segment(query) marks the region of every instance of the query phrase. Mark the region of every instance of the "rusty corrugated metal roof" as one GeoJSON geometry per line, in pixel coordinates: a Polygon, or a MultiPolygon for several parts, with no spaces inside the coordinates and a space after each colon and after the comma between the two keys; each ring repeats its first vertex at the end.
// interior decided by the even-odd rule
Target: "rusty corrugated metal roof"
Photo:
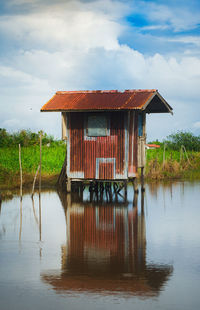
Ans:
{"type": "Polygon", "coordinates": [[[126,90],[122,92],[115,90],[107,90],[85,91],[59,91],[42,107],[41,111],[85,111],[108,110],[123,110],[142,109],[151,102],[155,95],[159,95],[159,99],[165,104],[172,110],[172,109],[154,88],[150,90],[126,90]]]}

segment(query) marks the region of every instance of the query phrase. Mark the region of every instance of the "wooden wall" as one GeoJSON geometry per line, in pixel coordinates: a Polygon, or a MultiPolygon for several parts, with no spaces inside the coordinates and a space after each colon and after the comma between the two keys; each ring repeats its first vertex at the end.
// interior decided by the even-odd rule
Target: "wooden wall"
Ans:
{"type": "Polygon", "coordinates": [[[119,112],[97,112],[100,113],[104,113],[109,121],[108,128],[109,133],[105,136],[98,136],[92,137],[87,135],[86,129],[87,125],[87,116],[93,112],[87,112],[62,113],[62,128],[63,138],[67,138],[67,152],[68,156],[67,165],[67,174],[69,178],[76,179],[89,179],[116,180],[132,178],[136,176],[138,167],[143,167],[145,163],[145,146],[144,148],[146,138],[145,113],[142,113],[142,136],[138,135],[139,131],[138,129],[139,117],[141,120],[137,111],[121,111],[119,112]]]}

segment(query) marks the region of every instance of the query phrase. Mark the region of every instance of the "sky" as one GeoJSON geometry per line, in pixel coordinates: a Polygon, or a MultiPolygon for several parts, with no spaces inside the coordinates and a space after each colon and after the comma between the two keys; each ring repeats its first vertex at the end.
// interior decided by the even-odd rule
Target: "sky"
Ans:
{"type": "Polygon", "coordinates": [[[61,138],[61,118],[60,113],[41,113],[40,108],[59,90],[76,90],[117,89],[121,91],[128,89],[156,89],[173,108],[174,114],[150,114],[147,118],[147,140],[161,140],[170,134],[179,130],[190,131],[196,135],[200,135],[200,0],[194,0],[142,0],[41,0],[0,0],[0,128],[5,128],[10,132],[26,129],[36,131],[43,130],[57,138],[61,138]]]}

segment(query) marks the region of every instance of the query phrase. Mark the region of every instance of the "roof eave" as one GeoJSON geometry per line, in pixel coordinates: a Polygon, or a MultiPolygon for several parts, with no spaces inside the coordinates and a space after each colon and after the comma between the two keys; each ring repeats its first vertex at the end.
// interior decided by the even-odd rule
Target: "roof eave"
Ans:
{"type": "Polygon", "coordinates": [[[131,108],[125,109],[127,108],[120,109],[122,108],[109,109],[111,108],[105,109],[76,109],[78,110],[57,109],[47,110],[41,109],[40,112],[103,112],[108,111],[106,112],[119,111],[119,112],[122,111],[139,110],[143,109],[139,107],[136,108],[131,108]]]}
{"type": "Polygon", "coordinates": [[[145,110],[147,107],[151,102],[155,96],[159,96],[158,97],[165,106],[166,107],[168,111],[167,112],[163,111],[153,112],[148,112],[151,113],[169,113],[173,115],[172,108],[160,94],[158,91],[155,91],[155,92],[147,101],[142,108],[142,110],[145,110]]]}

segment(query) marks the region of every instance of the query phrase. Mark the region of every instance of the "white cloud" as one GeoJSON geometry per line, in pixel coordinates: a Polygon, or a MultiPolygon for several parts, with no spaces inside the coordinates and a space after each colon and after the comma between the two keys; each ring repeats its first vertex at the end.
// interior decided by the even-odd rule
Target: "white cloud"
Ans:
{"type": "Polygon", "coordinates": [[[200,121],[198,121],[194,123],[193,126],[194,128],[199,129],[200,129],[200,121]]]}
{"type": "Polygon", "coordinates": [[[107,12],[105,12],[103,1],[95,1],[84,5],[83,3],[76,1],[70,1],[60,5],[52,5],[43,9],[26,14],[10,16],[10,15],[0,17],[0,30],[9,37],[21,43],[24,48],[37,45],[45,49],[62,50],[70,47],[85,50],[96,47],[102,47],[105,49],[113,49],[118,47],[118,42],[117,38],[123,30],[123,27],[115,21],[124,9],[124,5],[120,4],[120,2],[115,2],[115,6],[111,5],[113,1],[106,1],[107,12]]]}
{"type": "Polygon", "coordinates": [[[145,13],[149,20],[155,23],[156,22],[166,25],[170,25],[175,32],[193,29],[199,26],[200,14],[198,10],[194,11],[193,7],[176,6],[170,7],[166,5],[160,5],[156,3],[150,2],[149,4],[145,3],[146,8],[145,13]]]}
{"type": "Polygon", "coordinates": [[[170,42],[180,42],[186,44],[192,44],[198,47],[200,46],[200,37],[198,36],[182,36],[180,37],[175,37],[167,39],[170,42]]]}
{"type": "Polygon", "coordinates": [[[164,30],[169,29],[169,25],[152,25],[150,26],[145,26],[141,27],[141,30],[164,30]]]}
{"type": "Polygon", "coordinates": [[[150,117],[151,132],[148,138],[158,138],[170,133],[174,129],[183,129],[191,126],[195,113],[199,113],[199,104],[197,99],[200,95],[200,59],[196,57],[190,57],[186,55],[179,55],[179,57],[172,57],[164,56],[158,53],[152,56],[146,56],[138,51],[119,43],[119,36],[123,33],[124,29],[119,20],[127,11],[128,6],[123,5],[119,2],[106,1],[106,8],[103,1],[95,1],[86,3],[75,1],[70,1],[54,5],[50,5],[25,15],[16,15],[0,17],[0,31],[4,32],[7,38],[16,42],[20,47],[8,58],[4,57],[4,64],[0,64],[0,90],[1,102],[6,102],[1,111],[0,119],[1,125],[11,128],[18,127],[19,121],[21,128],[43,129],[60,137],[60,115],[56,113],[39,113],[40,108],[53,94],[56,90],[99,89],[157,88],[175,110],[174,117],[166,115],[150,117]]]}

